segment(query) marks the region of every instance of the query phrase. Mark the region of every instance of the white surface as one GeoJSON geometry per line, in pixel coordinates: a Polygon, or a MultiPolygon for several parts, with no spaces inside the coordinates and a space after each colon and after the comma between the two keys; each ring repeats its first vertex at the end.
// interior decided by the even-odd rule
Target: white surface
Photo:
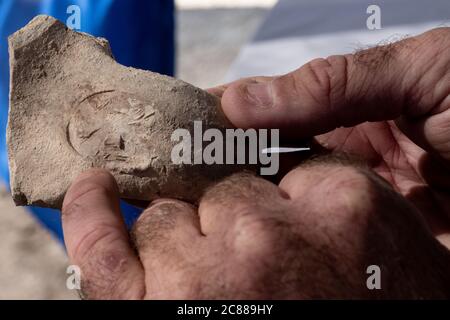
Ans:
{"type": "Polygon", "coordinates": [[[201,88],[207,88],[224,83],[225,77],[232,63],[236,58],[242,46],[249,42],[268,11],[267,9],[257,8],[218,8],[214,9],[199,9],[177,10],[177,77],[201,88]]]}
{"type": "Polygon", "coordinates": [[[277,0],[175,0],[177,8],[182,9],[188,9],[211,8],[235,8],[250,7],[269,8],[276,4],[277,0]]]}
{"type": "Polygon", "coordinates": [[[283,38],[274,40],[251,43],[245,46],[232,66],[226,77],[226,81],[232,81],[244,77],[260,75],[269,76],[283,74],[294,70],[314,58],[325,57],[336,54],[350,53],[365,47],[397,40],[409,35],[416,35],[428,30],[442,25],[442,22],[429,22],[429,23],[394,26],[384,28],[380,30],[355,30],[292,38],[283,38]]]}

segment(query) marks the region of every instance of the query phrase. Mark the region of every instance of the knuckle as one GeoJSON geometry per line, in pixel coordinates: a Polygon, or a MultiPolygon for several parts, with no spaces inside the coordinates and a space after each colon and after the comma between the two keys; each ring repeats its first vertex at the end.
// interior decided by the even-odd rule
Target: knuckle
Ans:
{"type": "Polygon", "coordinates": [[[297,97],[302,97],[302,103],[313,106],[316,108],[324,109],[334,115],[336,114],[334,108],[338,108],[346,99],[347,81],[348,57],[341,55],[331,56],[325,59],[321,58],[315,59],[307,63],[297,70],[280,77],[273,80],[273,89],[275,97],[275,107],[286,106],[292,104],[293,94],[297,97]]]}
{"type": "Polygon", "coordinates": [[[330,205],[332,210],[339,216],[341,215],[350,216],[358,215],[364,212],[367,212],[373,204],[372,195],[374,191],[373,184],[373,180],[369,178],[367,174],[360,170],[360,169],[348,166],[348,167],[340,167],[337,173],[329,177],[325,183],[328,184],[328,192],[324,192],[325,201],[330,205]]]}
{"type": "Polygon", "coordinates": [[[344,114],[342,110],[346,110],[341,106],[346,105],[356,104],[359,98],[358,95],[362,94],[365,90],[361,88],[355,88],[355,84],[364,83],[366,82],[366,73],[362,72],[352,72],[351,68],[350,55],[334,55],[327,58],[328,67],[323,69],[326,72],[328,81],[327,91],[323,93],[327,98],[327,104],[325,104],[328,114],[332,115],[335,126],[339,126],[352,125],[352,118],[344,114]],[[360,79],[355,79],[355,77],[360,77],[360,79]]]}
{"type": "Polygon", "coordinates": [[[275,106],[280,105],[282,106],[292,104],[292,93],[298,97],[308,97],[314,103],[318,105],[326,105],[329,103],[330,87],[330,64],[326,59],[318,58],[307,63],[297,70],[277,78],[272,81],[273,90],[276,98],[275,101],[275,106]]]}
{"type": "Polygon", "coordinates": [[[179,207],[173,203],[165,202],[153,206],[145,210],[138,219],[134,225],[131,232],[132,239],[138,250],[142,250],[151,247],[155,249],[163,248],[168,238],[168,232],[175,228],[176,223],[174,214],[179,211],[179,207]]]}
{"type": "Polygon", "coordinates": [[[275,217],[261,215],[257,213],[258,208],[244,208],[239,214],[234,224],[232,233],[231,234],[233,238],[233,246],[242,257],[261,258],[266,257],[270,257],[282,251],[283,246],[285,246],[284,235],[287,230],[286,225],[282,220],[275,217]]]}
{"type": "MultiPolygon", "coordinates": [[[[315,198],[315,205],[307,208],[312,211],[299,215],[300,225],[309,225],[316,234],[320,234],[327,235],[327,241],[338,243],[348,241],[352,242],[364,236],[364,232],[368,225],[380,220],[387,209],[382,206],[387,202],[381,199],[386,193],[385,187],[381,187],[379,182],[368,173],[364,172],[364,170],[350,167],[341,167],[322,181],[318,187],[320,191],[315,198]]],[[[309,232],[302,227],[302,232],[309,232]]]]}
{"type": "Polygon", "coordinates": [[[311,91],[312,94],[315,94],[316,99],[323,99],[320,97],[328,97],[331,91],[331,87],[330,80],[333,75],[330,71],[332,65],[328,59],[320,58],[311,61],[307,63],[304,67],[309,79],[308,85],[312,88],[317,88],[316,91],[311,91]]]}
{"type": "Polygon", "coordinates": [[[327,91],[329,99],[329,104],[330,106],[338,102],[346,100],[346,95],[348,83],[349,63],[349,55],[332,55],[323,60],[327,61],[322,63],[328,65],[323,68],[323,72],[327,74],[324,76],[328,82],[327,86],[328,90],[327,91]]]}
{"type": "Polygon", "coordinates": [[[253,202],[256,197],[262,199],[269,199],[273,198],[274,190],[278,188],[271,183],[250,173],[243,172],[243,173],[234,174],[213,186],[206,191],[200,202],[200,206],[205,206],[205,203],[220,204],[228,207],[230,203],[236,203],[236,201],[249,202],[253,202]]]}

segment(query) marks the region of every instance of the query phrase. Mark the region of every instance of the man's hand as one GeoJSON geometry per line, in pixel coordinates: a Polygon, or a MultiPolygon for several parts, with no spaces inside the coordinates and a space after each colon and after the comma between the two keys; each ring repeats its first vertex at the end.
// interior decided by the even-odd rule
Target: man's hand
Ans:
{"type": "Polygon", "coordinates": [[[117,187],[112,176],[105,171],[95,170],[84,173],[70,188],[63,209],[63,225],[68,253],[72,263],[80,266],[83,297],[95,299],[119,298],[124,299],[269,299],[326,298],[449,298],[450,294],[449,254],[431,235],[415,210],[381,179],[366,168],[355,166],[345,160],[331,157],[305,164],[289,173],[278,186],[262,179],[247,175],[235,175],[218,184],[206,193],[198,208],[183,202],[169,199],[156,201],[140,216],[129,239],[119,213],[117,187]],[[367,268],[372,265],[380,267],[381,290],[369,290],[367,268]]]}
{"type": "Polygon", "coordinates": [[[289,138],[304,138],[316,135],[315,140],[328,150],[355,154],[365,159],[377,173],[389,181],[394,188],[412,202],[421,212],[437,238],[450,248],[450,28],[438,28],[415,37],[391,44],[362,51],[353,55],[337,56],[314,60],[291,73],[278,77],[260,77],[245,79],[211,90],[222,98],[222,106],[225,113],[235,126],[245,128],[278,128],[289,138]]]}
{"type": "Polygon", "coordinates": [[[368,167],[339,156],[320,158],[303,164],[286,175],[278,185],[249,175],[232,176],[207,191],[197,208],[182,202],[168,199],[155,202],[139,217],[130,240],[120,216],[117,186],[112,176],[101,170],[88,171],[76,180],[67,193],[63,209],[63,226],[68,253],[72,263],[80,265],[83,293],[89,298],[250,298],[450,298],[450,253],[434,237],[423,218],[427,219],[435,235],[445,242],[449,227],[450,197],[448,193],[450,170],[450,30],[443,28],[385,47],[373,48],[355,55],[337,56],[313,61],[292,73],[281,77],[247,79],[213,90],[222,96],[224,113],[239,128],[279,127],[285,136],[302,138],[315,135],[318,142],[326,148],[360,155],[368,161],[368,167]],[[369,290],[366,281],[369,276],[366,271],[371,264],[381,268],[381,290],[369,290]]]}

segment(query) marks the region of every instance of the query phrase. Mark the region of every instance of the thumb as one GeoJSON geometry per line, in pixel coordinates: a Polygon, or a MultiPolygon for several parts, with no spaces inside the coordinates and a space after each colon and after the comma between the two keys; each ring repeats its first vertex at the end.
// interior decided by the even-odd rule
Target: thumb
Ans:
{"type": "Polygon", "coordinates": [[[279,128],[284,135],[299,137],[305,137],[324,133],[341,126],[353,126],[366,121],[377,121],[395,119],[401,116],[409,118],[419,118],[434,112],[441,112],[450,107],[450,59],[448,53],[450,49],[450,28],[438,28],[418,36],[387,45],[372,48],[353,54],[333,56],[323,59],[315,59],[293,72],[277,77],[254,80],[244,79],[228,85],[222,95],[222,107],[227,117],[236,127],[247,128],[279,128]]]}
{"type": "Polygon", "coordinates": [[[144,282],[144,272],[141,263],[132,246],[124,223],[121,216],[119,205],[119,191],[114,177],[103,169],[91,169],[81,174],[70,187],[65,197],[62,210],[62,225],[64,233],[64,238],[68,254],[72,263],[79,266],[81,270],[81,288],[84,297],[95,299],[141,299],[145,293],[144,282]]]}

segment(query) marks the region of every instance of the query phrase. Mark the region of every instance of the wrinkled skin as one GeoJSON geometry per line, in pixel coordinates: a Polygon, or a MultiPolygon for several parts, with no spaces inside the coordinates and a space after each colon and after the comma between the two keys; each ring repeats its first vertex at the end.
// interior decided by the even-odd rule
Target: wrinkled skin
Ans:
{"type": "Polygon", "coordinates": [[[450,298],[450,97],[450,28],[442,28],[386,46],[369,49],[355,54],[314,60],[291,73],[278,77],[259,77],[242,80],[210,90],[221,97],[223,112],[237,128],[280,128],[286,139],[300,139],[313,135],[318,145],[330,151],[331,155],[306,162],[285,175],[278,185],[246,174],[232,176],[208,190],[197,206],[165,198],[152,203],[135,223],[131,239],[120,217],[117,187],[111,175],[100,169],[85,172],[73,183],[66,196],[63,208],[63,225],[68,252],[73,264],[81,266],[83,292],[86,298],[161,299],[197,299],[220,298],[238,299],[353,298],[450,298]],[[375,264],[381,269],[381,290],[368,290],[366,268],[375,264]],[[364,163],[356,162],[341,153],[357,155],[364,163]]]}

